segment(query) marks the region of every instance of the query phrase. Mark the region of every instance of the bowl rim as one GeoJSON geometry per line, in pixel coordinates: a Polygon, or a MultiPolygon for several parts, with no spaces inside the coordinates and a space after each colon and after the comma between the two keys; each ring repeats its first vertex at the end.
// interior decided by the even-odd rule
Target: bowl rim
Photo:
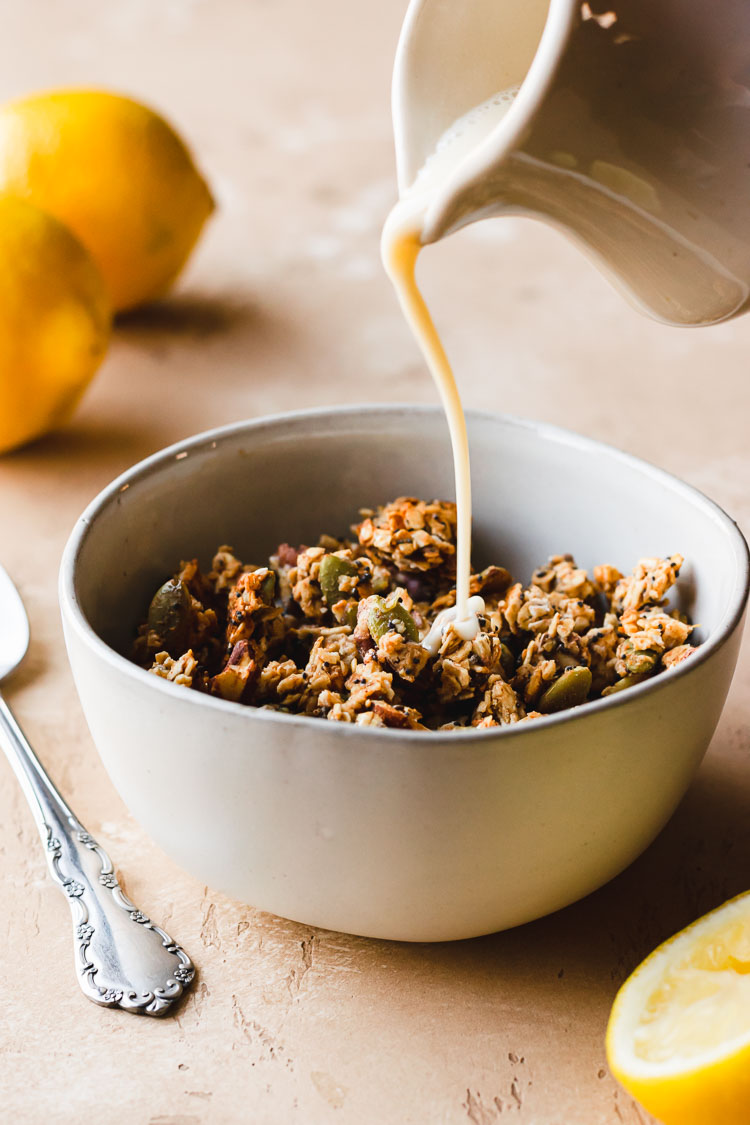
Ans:
{"type": "MultiPolygon", "coordinates": [[[[522,722],[488,728],[463,728],[453,731],[430,731],[369,727],[340,722],[326,724],[331,738],[354,737],[366,729],[367,736],[397,745],[403,740],[429,748],[471,744],[547,730],[621,707],[660,690],[703,665],[728,641],[742,621],[750,589],[750,548],[737,523],[715,502],[698,489],[648,461],[600,441],[556,425],[493,411],[466,409],[466,421],[488,421],[530,431],[543,440],[591,453],[599,453],[634,469],[703,508],[723,530],[734,553],[739,578],[730,597],[728,609],[712,636],[700,644],[695,654],[665,675],[657,676],[624,692],[601,698],[561,712],[522,722]]],[[[317,407],[260,416],[218,426],[173,443],[143,458],[118,475],[91,500],[72,528],[62,554],[59,571],[58,594],[63,620],[95,655],[137,685],[176,699],[174,685],[140,667],[106,643],[95,631],[82,610],[76,594],[77,568],[83,546],[97,519],[127,489],[166,464],[186,459],[191,454],[217,448],[220,442],[241,434],[255,435],[282,425],[302,424],[316,419],[343,420],[405,413],[445,418],[441,406],[411,403],[367,403],[317,407]]],[[[321,718],[284,713],[230,701],[198,692],[186,691],[180,697],[184,704],[216,709],[218,715],[246,715],[248,721],[290,724],[320,731],[321,718]]]]}

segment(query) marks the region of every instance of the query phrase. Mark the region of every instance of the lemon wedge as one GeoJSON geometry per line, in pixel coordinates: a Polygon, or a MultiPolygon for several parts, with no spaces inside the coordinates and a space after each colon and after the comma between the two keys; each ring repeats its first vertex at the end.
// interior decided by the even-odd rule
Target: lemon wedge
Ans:
{"type": "Polygon", "coordinates": [[[615,1078],[652,1114],[666,1125],[748,1125],[750,1121],[750,893],[746,893],[719,907],[658,947],[629,977],[615,999],[607,1031],[607,1057],[615,1078]]]}

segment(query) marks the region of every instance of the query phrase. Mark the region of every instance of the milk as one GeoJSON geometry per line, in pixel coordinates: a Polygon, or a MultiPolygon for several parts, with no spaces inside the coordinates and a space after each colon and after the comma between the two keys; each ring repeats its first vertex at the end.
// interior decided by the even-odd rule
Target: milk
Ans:
{"type": "Polygon", "coordinates": [[[433,654],[437,652],[444,629],[451,621],[461,637],[470,641],[479,631],[478,616],[485,607],[480,597],[469,597],[471,543],[471,486],[468,441],[464,414],[453,372],[427,307],[416,283],[416,263],[422,245],[421,238],[426,213],[441,187],[469,153],[475,150],[500,123],[511,107],[519,88],[515,87],[498,93],[459,119],[445,132],[417,175],[411,187],[404,193],[387,218],[382,235],[381,248],[384,265],[395,287],[401,307],[435,381],[447,416],[453,455],[457,514],[456,605],[440,614],[422,643],[433,654]]]}
{"type": "Polygon", "coordinates": [[[427,196],[428,204],[444,182],[458,166],[461,161],[485,140],[506,115],[511,107],[520,88],[516,86],[509,89],[497,92],[491,98],[476,106],[452,124],[440,137],[434,151],[426,160],[404,198],[410,198],[416,194],[427,196]]]}

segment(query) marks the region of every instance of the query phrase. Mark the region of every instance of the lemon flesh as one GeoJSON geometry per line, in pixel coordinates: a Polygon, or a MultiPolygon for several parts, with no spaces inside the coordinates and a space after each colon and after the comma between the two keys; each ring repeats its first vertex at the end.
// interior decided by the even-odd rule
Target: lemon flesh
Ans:
{"type": "Polygon", "coordinates": [[[612,1071],[625,1088],[665,1125],[746,1125],[750,1120],[750,894],[745,894],[725,904],[658,948],[626,981],[615,1000],[607,1033],[607,1054],[612,1071]]]}
{"type": "Polygon", "coordinates": [[[66,422],[105,355],[110,331],[111,311],[104,283],[88,252],[65,226],[33,205],[12,196],[0,196],[0,454],[21,445],[66,422]]]}
{"type": "Polygon", "coordinates": [[[90,252],[102,274],[115,310],[130,308],[162,295],[183,267],[214,205],[208,188],[183,141],[162,117],[137,101],[104,91],[70,89],[30,96],[0,106],[0,190],[22,196],[56,217],[73,231],[90,252]]]}

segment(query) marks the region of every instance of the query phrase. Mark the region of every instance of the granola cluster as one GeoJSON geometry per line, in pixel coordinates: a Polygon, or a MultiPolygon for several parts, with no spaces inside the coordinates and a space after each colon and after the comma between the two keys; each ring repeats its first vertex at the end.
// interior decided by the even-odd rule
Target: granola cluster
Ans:
{"type": "Polygon", "coordinates": [[[555,555],[534,572],[528,585],[513,581],[506,569],[492,565],[471,576],[471,594],[481,594],[485,604],[477,636],[468,641],[449,623],[434,657],[421,645],[437,613],[455,603],[456,509],[453,503],[401,497],[376,510],[365,510],[348,538],[321,537],[317,545],[294,547],[284,542],[262,567],[243,563],[228,545],[220,547],[207,574],[201,572],[195,559],[187,562],[156,592],[134,646],[133,658],[153,673],[175,683],[239,703],[367,726],[441,730],[503,726],[558,711],[627,688],[685,660],[695,650],[688,642],[693,626],[666,602],[679,573],[683,557],[643,558],[626,577],[610,564],[595,567],[591,576],[568,555],[555,555]]]}

